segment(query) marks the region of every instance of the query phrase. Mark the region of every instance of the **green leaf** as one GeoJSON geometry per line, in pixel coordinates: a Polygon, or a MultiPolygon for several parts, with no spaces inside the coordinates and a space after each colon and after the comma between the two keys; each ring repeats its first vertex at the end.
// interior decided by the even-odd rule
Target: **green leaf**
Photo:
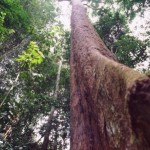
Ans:
{"type": "Polygon", "coordinates": [[[21,63],[22,63],[22,64],[27,62],[28,66],[32,66],[32,67],[38,64],[41,64],[43,62],[43,58],[45,58],[43,54],[39,49],[38,44],[37,46],[36,42],[32,41],[29,43],[29,47],[28,45],[26,52],[23,52],[23,54],[19,56],[16,60],[17,61],[21,63]]]}

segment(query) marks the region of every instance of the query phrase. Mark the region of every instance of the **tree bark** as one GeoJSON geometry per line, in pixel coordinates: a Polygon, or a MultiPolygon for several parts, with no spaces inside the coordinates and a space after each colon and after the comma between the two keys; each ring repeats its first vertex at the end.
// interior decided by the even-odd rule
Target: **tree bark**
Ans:
{"type": "Polygon", "coordinates": [[[71,33],[71,56],[70,60],[71,74],[70,85],[71,83],[71,150],[150,150],[150,93],[150,79],[146,76],[117,62],[117,60],[113,53],[109,51],[100,38],[91,24],[86,15],[86,11],[79,0],[72,0],[71,33]]]}

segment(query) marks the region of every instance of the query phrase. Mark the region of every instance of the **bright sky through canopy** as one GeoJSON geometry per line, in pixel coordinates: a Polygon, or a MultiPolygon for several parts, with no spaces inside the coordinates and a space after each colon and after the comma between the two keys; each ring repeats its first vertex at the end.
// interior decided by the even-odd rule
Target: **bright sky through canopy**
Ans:
{"type": "Polygon", "coordinates": [[[70,30],[70,21],[71,11],[71,7],[70,2],[66,1],[61,1],[63,2],[59,2],[59,7],[61,14],[59,18],[59,19],[64,26],[65,29],[70,30]]]}

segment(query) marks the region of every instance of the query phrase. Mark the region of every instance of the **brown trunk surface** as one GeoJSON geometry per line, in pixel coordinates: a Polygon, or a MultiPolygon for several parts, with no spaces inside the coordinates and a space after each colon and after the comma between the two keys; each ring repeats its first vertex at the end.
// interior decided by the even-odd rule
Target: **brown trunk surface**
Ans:
{"type": "Polygon", "coordinates": [[[72,29],[71,36],[71,58],[70,62],[71,70],[71,150],[150,150],[150,82],[149,78],[117,62],[115,57],[106,47],[94,29],[87,17],[84,7],[80,4],[79,0],[72,0],[72,10],[71,25],[72,29]]]}

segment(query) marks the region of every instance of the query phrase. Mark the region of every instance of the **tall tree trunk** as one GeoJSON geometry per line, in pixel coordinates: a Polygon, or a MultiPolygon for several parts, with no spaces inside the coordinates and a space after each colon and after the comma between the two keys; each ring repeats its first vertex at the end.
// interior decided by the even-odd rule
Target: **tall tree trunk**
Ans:
{"type": "Polygon", "coordinates": [[[86,12],[79,0],[72,0],[72,7],[71,26],[72,30],[71,35],[71,58],[70,62],[71,70],[71,141],[71,150],[142,150],[150,150],[150,95],[150,79],[136,71],[118,63],[115,57],[106,47],[94,29],[87,17],[86,12]]]}

